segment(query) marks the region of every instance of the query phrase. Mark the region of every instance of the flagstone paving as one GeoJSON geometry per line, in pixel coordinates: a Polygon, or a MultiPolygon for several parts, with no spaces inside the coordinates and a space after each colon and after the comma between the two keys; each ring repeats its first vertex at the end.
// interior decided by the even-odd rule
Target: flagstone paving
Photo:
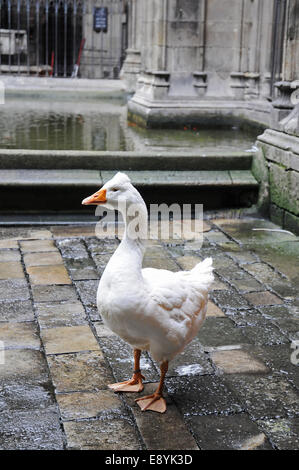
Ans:
{"type": "MultiPolygon", "coordinates": [[[[0,449],[86,449],[125,450],[274,449],[299,449],[299,372],[299,323],[299,238],[260,218],[235,218],[230,214],[227,218],[209,218],[203,225],[203,245],[198,235],[193,241],[189,224],[184,239],[150,240],[143,265],[172,270],[190,269],[205,256],[213,256],[216,278],[211,291],[206,322],[196,338],[170,365],[166,382],[167,414],[142,413],[134,401],[136,394],[115,394],[106,387],[109,383],[131,377],[133,362],[131,348],[104,326],[96,307],[96,288],[107,262],[119,243],[111,228],[95,237],[95,226],[0,227],[0,449]]],[[[159,379],[159,367],[148,354],[142,353],[141,368],[146,378],[144,394],[153,392],[159,379]]]]}

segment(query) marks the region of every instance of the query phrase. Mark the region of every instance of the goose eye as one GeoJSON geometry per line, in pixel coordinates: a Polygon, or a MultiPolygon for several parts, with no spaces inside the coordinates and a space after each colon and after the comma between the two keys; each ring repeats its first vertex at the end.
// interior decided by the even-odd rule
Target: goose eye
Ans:
{"type": "Polygon", "coordinates": [[[113,192],[117,192],[119,190],[116,188],[112,188],[111,191],[113,192]]]}

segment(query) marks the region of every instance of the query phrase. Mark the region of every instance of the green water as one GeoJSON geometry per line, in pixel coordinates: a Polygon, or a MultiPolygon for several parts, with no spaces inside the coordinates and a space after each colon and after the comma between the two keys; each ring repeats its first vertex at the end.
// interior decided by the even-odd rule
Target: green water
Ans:
{"type": "Polygon", "coordinates": [[[123,126],[125,106],[120,104],[99,103],[76,103],[57,101],[53,100],[53,102],[42,100],[37,101],[9,100],[0,108],[0,147],[10,149],[69,150],[96,150],[100,151],[111,150],[126,150],[126,144],[123,126]]]}
{"type": "Polygon", "coordinates": [[[175,150],[186,151],[212,149],[250,150],[255,141],[259,131],[242,131],[235,127],[224,129],[202,129],[195,127],[178,129],[146,130],[128,125],[126,117],[126,107],[124,103],[115,101],[110,103],[106,101],[86,102],[53,101],[39,100],[9,99],[0,108],[0,148],[13,149],[70,150],[81,150],[116,151],[120,150],[159,151],[175,150]]]}

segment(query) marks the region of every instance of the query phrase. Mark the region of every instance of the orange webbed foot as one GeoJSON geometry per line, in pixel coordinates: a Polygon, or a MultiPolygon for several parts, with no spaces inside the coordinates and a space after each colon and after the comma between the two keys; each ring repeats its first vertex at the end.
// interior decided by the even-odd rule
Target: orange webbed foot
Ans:
{"type": "Polygon", "coordinates": [[[108,385],[109,388],[115,392],[141,392],[144,388],[142,381],[145,377],[140,373],[136,373],[138,374],[133,374],[133,377],[129,380],[117,383],[111,384],[108,385]]]}
{"type": "Polygon", "coordinates": [[[143,412],[144,411],[150,410],[155,412],[164,413],[166,410],[166,402],[163,396],[159,393],[153,393],[155,394],[145,396],[137,399],[135,400],[143,412]]]}

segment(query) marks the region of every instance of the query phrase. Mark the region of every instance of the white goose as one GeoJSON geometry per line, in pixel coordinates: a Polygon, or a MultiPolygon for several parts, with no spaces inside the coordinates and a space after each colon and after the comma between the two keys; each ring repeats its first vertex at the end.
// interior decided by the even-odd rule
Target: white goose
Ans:
{"type": "Polygon", "coordinates": [[[114,392],[139,392],[143,390],[142,375],[140,369],[140,357],[142,349],[149,351],[154,360],[160,364],[161,375],[159,385],[154,394],[142,397],[136,400],[142,410],[152,410],[162,413],[166,411],[166,403],[162,393],[166,373],[168,369],[168,362],[181,352],[196,335],[203,323],[206,315],[209,287],[213,281],[212,266],[212,259],[208,258],[198,264],[190,271],[173,272],[161,269],[147,268],[142,269],[142,262],[145,249],[145,241],[147,230],[147,208],[141,196],[131,183],[129,177],[123,173],[118,173],[98,191],[91,196],[83,200],[82,204],[102,205],[107,208],[119,210],[124,218],[126,229],[122,241],[109,261],[99,283],[97,294],[97,305],[104,322],[110,329],[134,348],[134,369],[132,378],[126,381],[109,385],[114,392]],[[136,217],[136,207],[139,214],[139,231],[137,235],[135,230],[129,230],[136,217]]]}

